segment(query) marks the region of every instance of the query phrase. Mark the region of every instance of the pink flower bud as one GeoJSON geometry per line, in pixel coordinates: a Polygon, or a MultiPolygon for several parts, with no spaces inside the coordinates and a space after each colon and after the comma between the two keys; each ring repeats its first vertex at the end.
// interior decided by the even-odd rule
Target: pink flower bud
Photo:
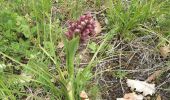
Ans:
{"type": "Polygon", "coordinates": [[[76,26],[80,29],[82,29],[84,27],[81,25],[76,26]]]}
{"type": "Polygon", "coordinates": [[[89,23],[94,24],[94,20],[92,19],[90,19],[89,23]]]}
{"type": "Polygon", "coordinates": [[[80,31],[80,29],[75,29],[74,32],[79,33],[80,31]]]}
{"type": "Polygon", "coordinates": [[[81,25],[85,26],[83,25],[85,25],[87,24],[83,21],[82,20],[81,25]]]}
{"type": "Polygon", "coordinates": [[[88,24],[90,25],[87,25],[87,28],[92,28],[92,25],[88,24]]]}
{"type": "Polygon", "coordinates": [[[85,20],[83,19],[87,16],[84,15],[80,17],[80,20],[85,20]]]}
{"type": "Polygon", "coordinates": [[[83,21],[86,23],[89,21],[86,19],[83,21]]]}
{"type": "Polygon", "coordinates": [[[72,22],[71,27],[75,27],[76,25],[77,24],[73,23],[72,22]]]}

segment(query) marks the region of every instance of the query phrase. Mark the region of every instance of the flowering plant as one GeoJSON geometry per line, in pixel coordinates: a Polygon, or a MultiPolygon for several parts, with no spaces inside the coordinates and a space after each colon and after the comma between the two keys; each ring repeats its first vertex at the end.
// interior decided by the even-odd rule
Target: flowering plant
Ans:
{"type": "Polygon", "coordinates": [[[90,36],[94,36],[95,32],[95,21],[91,14],[90,13],[86,13],[88,14],[83,15],[76,21],[69,21],[68,24],[68,31],[65,33],[68,38],[71,39],[75,36],[79,35],[77,36],[79,36],[81,41],[83,41],[87,40],[90,36]]]}

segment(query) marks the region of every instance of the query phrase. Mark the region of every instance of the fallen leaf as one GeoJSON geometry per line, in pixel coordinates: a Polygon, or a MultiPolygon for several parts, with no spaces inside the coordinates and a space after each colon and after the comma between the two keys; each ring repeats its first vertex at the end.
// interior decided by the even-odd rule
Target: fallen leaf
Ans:
{"type": "Polygon", "coordinates": [[[60,43],[59,41],[57,48],[63,48],[64,47],[64,43],[61,41],[60,43]]]}
{"type": "Polygon", "coordinates": [[[144,97],[142,95],[138,95],[135,93],[127,93],[129,94],[125,94],[124,97],[125,99],[132,100],[143,100],[144,97]]]}
{"type": "Polygon", "coordinates": [[[160,54],[165,58],[169,55],[170,51],[170,47],[168,46],[163,46],[165,47],[160,47],[159,50],[160,54]]]}
{"type": "Polygon", "coordinates": [[[123,98],[117,98],[117,100],[143,100],[144,97],[141,95],[137,95],[137,94],[133,92],[134,93],[129,93],[125,94],[123,98]]]}
{"type": "Polygon", "coordinates": [[[89,100],[87,93],[83,90],[82,92],[81,90],[80,96],[82,100],[89,100]]]}
{"type": "Polygon", "coordinates": [[[162,100],[160,94],[158,94],[156,100],[162,100]]]}
{"type": "Polygon", "coordinates": [[[154,94],[156,89],[155,88],[155,84],[151,84],[147,83],[144,81],[135,80],[127,79],[127,83],[128,87],[129,87],[133,90],[137,91],[138,92],[143,92],[143,94],[144,96],[149,95],[153,95],[154,94]]]}
{"type": "Polygon", "coordinates": [[[96,35],[99,34],[102,30],[100,23],[97,21],[95,21],[95,26],[96,24],[95,31],[96,35]]]}
{"type": "Polygon", "coordinates": [[[128,99],[120,98],[115,99],[118,100],[126,100],[128,99]]]}
{"type": "Polygon", "coordinates": [[[151,82],[155,80],[159,75],[160,77],[160,75],[162,72],[162,70],[157,70],[159,71],[156,71],[145,80],[147,82],[151,82]]]}

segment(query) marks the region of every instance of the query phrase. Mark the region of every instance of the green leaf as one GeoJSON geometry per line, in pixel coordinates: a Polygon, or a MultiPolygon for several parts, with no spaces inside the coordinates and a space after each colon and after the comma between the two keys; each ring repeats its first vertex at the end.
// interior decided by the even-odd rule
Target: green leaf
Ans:
{"type": "Polygon", "coordinates": [[[94,53],[95,53],[98,47],[98,45],[94,42],[91,43],[87,46],[92,50],[89,52],[94,53]]]}
{"type": "Polygon", "coordinates": [[[65,40],[64,42],[66,53],[66,65],[68,69],[68,72],[71,78],[72,77],[73,79],[74,73],[74,59],[76,52],[78,48],[79,42],[79,37],[75,37],[77,38],[73,38],[72,40],[65,40]]]}

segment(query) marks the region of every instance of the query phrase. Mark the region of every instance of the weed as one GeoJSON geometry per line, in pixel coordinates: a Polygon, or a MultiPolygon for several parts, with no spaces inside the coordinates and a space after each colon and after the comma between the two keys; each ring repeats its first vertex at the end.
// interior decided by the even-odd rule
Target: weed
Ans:
{"type": "Polygon", "coordinates": [[[147,21],[151,20],[155,18],[157,18],[165,12],[160,9],[169,1],[164,1],[160,2],[159,0],[149,0],[151,1],[143,0],[144,1],[137,0],[125,1],[117,0],[113,1],[111,0],[106,4],[109,4],[109,7],[107,11],[107,16],[109,20],[109,22],[110,28],[118,26],[120,27],[119,29],[119,33],[122,34],[123,37],[129,40],[129,39],[131,40],[138,33],[133,33],[132,30],[133,28],[133,30],[141,24],[143,24],[147,21]]]}

